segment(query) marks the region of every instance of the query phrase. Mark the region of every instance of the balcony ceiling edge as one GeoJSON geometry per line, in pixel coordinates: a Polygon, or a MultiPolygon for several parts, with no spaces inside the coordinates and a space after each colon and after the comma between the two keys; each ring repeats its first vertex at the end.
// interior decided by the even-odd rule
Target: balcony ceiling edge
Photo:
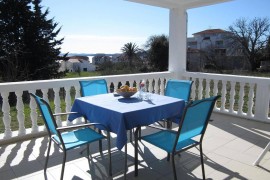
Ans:
{"type": "Polygon", "coordinates": [[[128,1],[143,4],[154,6],[171,9],[176,8],[182,8],[189,9],[194,8],[211,5],[226,2],[231,1],[233,0],[125,0],[128,1]]]}

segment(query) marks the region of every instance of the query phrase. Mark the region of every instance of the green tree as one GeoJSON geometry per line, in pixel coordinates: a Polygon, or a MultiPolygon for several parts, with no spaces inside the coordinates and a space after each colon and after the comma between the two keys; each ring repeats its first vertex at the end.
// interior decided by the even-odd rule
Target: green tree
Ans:
{"type": "Polygon", "coordinates": [[[167,71],[168,69],[168,63],[169,45],[169,41],[167,36],[165,35],[153,35],[155,36],[151,36],[147,41],[145,46],[148,52],[148,58],[151,64],[154,68],[155,70],[160,71],[167,71]]]}
{"type": "Polygon", "coordinates": [[[124,45],[121,49],[124,54],[124,55],[128,60],[129,64],[129,68],[133,67],[132,66],[132,61],[137,59],[138,58],[136,54],[140,51],[140,50],[136,43],[129,42],[129,43],[124,44],[124,45]]]}
{"type": "Polygon", "coordinates": [[[1,0],[0,7],[0,44],[1,48],[0,53],[0,74],[3,81],[17,81],[28,80],[47,79],[59,77],[62,74],[58,73],[59,64],[55,61],[59,59],[60,51],[60,46],[62,43],[63,39],[57,39],[57,36],[61,28],[57,28],[58,24],[53,22],[53,19],[47,19],[48,9],[43,12],[42,13],[41,0],[1,0]]]}
{"type": "Polygon", "coordinates": [[[270,34],[270,26],[269,19],[265,17],[266,18],[257,18],[257,17],[251,20],[248,20],[244,18],[237,19],[233,25],[229,26],[229,31],[233,34],[229,37],[233,39],[232,47],[233,45],[235,49],[240,49],[242,50],[244,55],[248,60],[252,71],[256,70],[256,69],[259,65],[259,61],[261,58],[261,53],[266,46],[268,38],[270,34]]]}

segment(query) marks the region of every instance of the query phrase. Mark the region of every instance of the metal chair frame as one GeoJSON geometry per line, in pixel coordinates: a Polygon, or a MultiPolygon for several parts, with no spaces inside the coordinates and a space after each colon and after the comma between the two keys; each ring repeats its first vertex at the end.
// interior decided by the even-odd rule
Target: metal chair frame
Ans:
{"type": "MultiPolygon", "coordinates": [[[[103,124],[95,123],[90,123],[77,125],[62,127],[58,127],[55,120],[54,116],[68,115],[72,113],[77,113],[75,112],[61,113],[57,114],[53,114],[49,105],[46,101],[32,93],[29,94],[35,99],[35,100],[37,104],[44,121],[46,127],[48,131],[49,137],[49,143],[45,164],[44,169],[44,173],[46,176],[46,173],[49,157],[51,147],[51,143],[52,141],[56,143],[59,148],[64,152],[63,157],[61,175],[60,179],[62,180],[64,175],[65,164],[66,160],[66,153],[68,150],[76,148],[78,146],[68,149],[66,149],[65,144],[62,138],[62,132],[70,131],[83,128],[87,128],[92,127],[95,125],[101,125],[103,124]],[[56,133],[51,132],[50,128],[47,122],[46,117],[41,107],[41,103],[43,103],[47,108],[53,123],[54,128],[55,126],[55,131],[56,133]],[[57,141],[54,137],[55,136],[59,137],[60,142],[57,141]]],[[[102,139],[106,138],[108,142],[108,146],[109,164],[109,173],[110,177],[112,175],[111,160],[110,134],[107,130],[107,137],[105,137],[104,134],[102,139]]],[[[84,143],[87,145],[87,155],[88,161],[90,161],[89,156],[89,144],[93,142],[86,142],[88,143],[84,143]]],[[[98,140],[96,140],[92,141],[96,141],[98,140]]]]}
{"type": "MultiPolygon", "coordinates": [[[[163,150],[167,151],[168,155],[168,156],[172,156],[172,164],[174,176],[174,179],[177,180],[177,177],[175,165],[175,161],[174,156],[189,149],[194,147],[199,146],[200,155],[202,171],[203,179],[205,179],[205,174],[203,158],[202,142],[210,117],[214,107],[216,100],[221,97],[219,96],[215,96],[210,98],[204,99],[197,101],[191,102],[186,106],[182,117],[180,123],[179,121],[179,126],[178,131],[174,131],[170,129],[163,128],[159,126],[157,126],[151,125],[147,127],[150,127],[164,131],[168,131],[170,133],[176,134],[176,136],[174,144],[171,152],[168,152],[168,151],[164,149],[163,150]],[[192,141],[193,143],[183,147],[181,149],[177,150],[178,140],[180,139],[181,135],[181,131],[185,120],[189,120],[186,117],[187,111],[191,108],[200,104],[207,101],[211,101],[212,102],[210,107],[202,129],[200,133],[195,136],[200,136],[200,140],[198,141],[192,141]]],[[[144,137],[139,137],[138,135],[141,128],[142,127],[138,127],[135,132],[135,176],[139,175],[138,174],[138,140],[145,140],[144,137]]],[[[146,142],[150,143],[152,142],[148,141],[146,142]]],[[[167,156],[167,159],[168,161],[168,157],[167,156]]],[[[162,149],[163,148],[159,147],[160,148],[162,149]]]]}

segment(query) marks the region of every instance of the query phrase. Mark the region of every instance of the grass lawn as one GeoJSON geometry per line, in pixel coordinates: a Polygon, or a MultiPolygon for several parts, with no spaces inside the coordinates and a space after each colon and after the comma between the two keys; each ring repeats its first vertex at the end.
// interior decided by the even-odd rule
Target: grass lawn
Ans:
{"type": "Polygon", "coordinates": [[[71,78],[86,77],[97,76],[101,76],[101,72],[99,71],[95,71],[91,72],[79,72],[81,73],[75,72],[71,72],[67,73],[65,77],[63,78],[71,78]]]}

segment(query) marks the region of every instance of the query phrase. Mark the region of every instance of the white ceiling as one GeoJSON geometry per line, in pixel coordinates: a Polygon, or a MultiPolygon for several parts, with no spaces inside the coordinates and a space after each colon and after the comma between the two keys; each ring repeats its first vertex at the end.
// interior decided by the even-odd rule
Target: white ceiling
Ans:
{"type": "Polygon", "coordinates": [[[231,0],[126,0],[132,2],[133,2],[150,5],[155,6],[172,9],[173,8],[177,8],[181,7],[187,9],[188,9],[205,6],[209,5],[216,4],[224,2],[233,1],[231,0]]]}

